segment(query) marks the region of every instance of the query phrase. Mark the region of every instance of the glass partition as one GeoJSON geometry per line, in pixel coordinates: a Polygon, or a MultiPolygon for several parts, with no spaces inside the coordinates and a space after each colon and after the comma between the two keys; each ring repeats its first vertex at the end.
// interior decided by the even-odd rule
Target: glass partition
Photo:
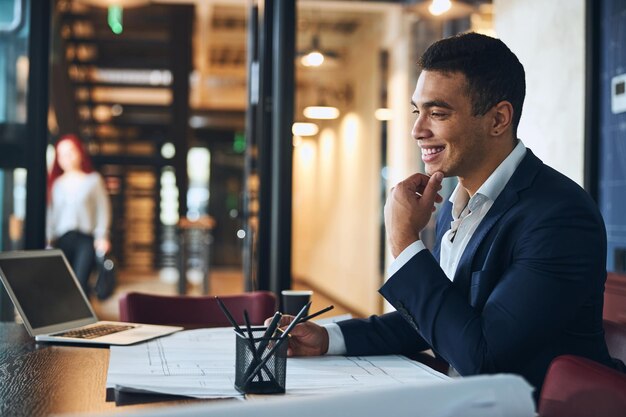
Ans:
{"type": "Polygon", "coordinates": [[[26,96],[27,98],[29,60],[28,55],[28,44],[29,26],[27,20],[25,7],[28,2],[24,0],[0,1],[0,127],[0,141],[4,142],[15,140],[17,136],[14,131],[16,124],[26,124],[27,114],[26,96]]]}
{"type": "Polygon", "coordinates": [[[25,197],[25,183],[16,187],[15,180],[18,176],[18,183],[26,175],[15,174],[14,169],[17,162],[12,156],[19,153],[18,148],[10,145],[16,144],[25,128],[27,116],[28,62],[28,41],[29,29],[25,8],[29,3],[24,0],[0,1],[0,155],[0,209],[1,231],[0,250],[5,250],[18,245],[20,240],[16,235],[21,235],[21,225],[23,221],[23,209],[21,219],[15,216],[15,192],[18,191],[19,198],[25,197]]]}
{"type": "Polygon", "coordinates": [[[28,41],[29,29],[25,8],[29,3],[24,0],[12,0],[0,2],[0,156],[0,231],[1,235],[0,244],[0,250],[4,250],[14,247],[19,244],[23,214],[20,221],[15,214],[15,192],[18,191],[19,198],[25,197],[24,183],[16,188],[15,178],[25,178],[25,172],[19,171],[24,175],[16,174],[14,169],[17,162],[13,156],[19,153],[18,147],[12,145],[16,144],[24,131],[27,118],[28,61],[28,41]]]}

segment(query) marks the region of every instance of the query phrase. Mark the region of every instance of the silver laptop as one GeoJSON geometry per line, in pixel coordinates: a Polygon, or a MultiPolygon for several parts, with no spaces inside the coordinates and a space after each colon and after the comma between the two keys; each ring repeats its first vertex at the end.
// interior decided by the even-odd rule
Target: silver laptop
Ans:
{"type": "Polygon", "coordinates": [[[38,341],[108,345],[127,345],[147,340],[179,331],[182,327],[103,321],[98,320],[73,271],[61,250],[30,250],[0,253],[0,278],[19,313],[29,334],[38,341]]]}

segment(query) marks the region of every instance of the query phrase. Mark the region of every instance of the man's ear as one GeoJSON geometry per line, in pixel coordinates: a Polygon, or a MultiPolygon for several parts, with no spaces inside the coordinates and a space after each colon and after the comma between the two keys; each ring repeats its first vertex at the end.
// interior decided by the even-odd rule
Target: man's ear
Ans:
{"type": "Polygon", "coordinates": [[[492,115],[492,122],[490,130],[492,135],[497,136],[505,132],[512,126],[513,120],[513,112],[514,112],[512,104],[508,101],[501,101],[494,106],[491,111],[492,115]]]}

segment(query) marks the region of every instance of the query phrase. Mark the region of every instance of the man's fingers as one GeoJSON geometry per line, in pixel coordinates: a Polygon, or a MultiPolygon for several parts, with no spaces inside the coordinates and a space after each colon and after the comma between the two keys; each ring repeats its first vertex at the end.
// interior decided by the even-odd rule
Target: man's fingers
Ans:
{"type": "Polygon", "coordinates": [[[281,318],[280,323],[281,326],[286,326],[290,324],[295,318],[294,316],[284,314],[281,318]]]}
{"type": "Polygon", "coordinates": [[[307,329],[305,328],[303,324],[299,324],[295,326],[290,333],[291,336],[295,337],[299,337],[306,336],[308,333],[307,329]]]}
{"type": "Polygon", "coordinates": [[[425,198],[422,204],[428,204],[441,203],[444,199],[437,193],[442,187],[441,183],[443,179],[443,173],[437,172],[430,177],[421,173],[414,174],[390,189],[390,196],[393,196],[397,191],[408,197],[407,193],[415,195],[420,199],[425,198]]]}
{"type": "Polygon", "coordinates": [[[444,175],[440,172],[436,172],[431,176],[422,193],[422,197],[429,205],[441,201],[441,197],[437,193],[441,188],[441,183],[444,175]]]}
{"type": "Polygon", "coordinates": [[[320,327],[314,323],[310,322],[304,322],[306,323],[301,323],[295,326],[291,331],[290,335],[296,338],[300,338],[309,337],[316,334],[320,327]]]}
{"type": "Polygon", "coordinates": [[[426,174],[419,173],[414,174],[392,187],[389,194],[400,193],[404,195],[407,193],[416,194],[420,196],[423,192],[428,182],[429,178],[426,174]]]}
{"type": "MultiPolygon", "coordinates": [[[[283,315],[281,318],[278,323],[278,328],[286,326],[293,320],[293,316],[283,315]]],[[[264,327],[268,327],[273,319],[273,317],[268,317],[264,322],[264,327]]]]}

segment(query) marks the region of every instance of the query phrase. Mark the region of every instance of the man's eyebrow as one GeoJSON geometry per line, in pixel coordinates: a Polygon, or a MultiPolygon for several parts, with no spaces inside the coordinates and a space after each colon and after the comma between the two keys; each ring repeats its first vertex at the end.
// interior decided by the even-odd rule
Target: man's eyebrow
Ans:
{"type": "MultiPolygon", "coordinates": [[[[427,102],[423,103],[422,107],[426,108],[439,107],[448,109],[453,110],[453,107],[448,103],[444,101],[440,100],[432,100],[427,102]]],[[[416,108],[418,107],[415,102],[411,99],[411,105],[412,105],[416,108]]]]}

